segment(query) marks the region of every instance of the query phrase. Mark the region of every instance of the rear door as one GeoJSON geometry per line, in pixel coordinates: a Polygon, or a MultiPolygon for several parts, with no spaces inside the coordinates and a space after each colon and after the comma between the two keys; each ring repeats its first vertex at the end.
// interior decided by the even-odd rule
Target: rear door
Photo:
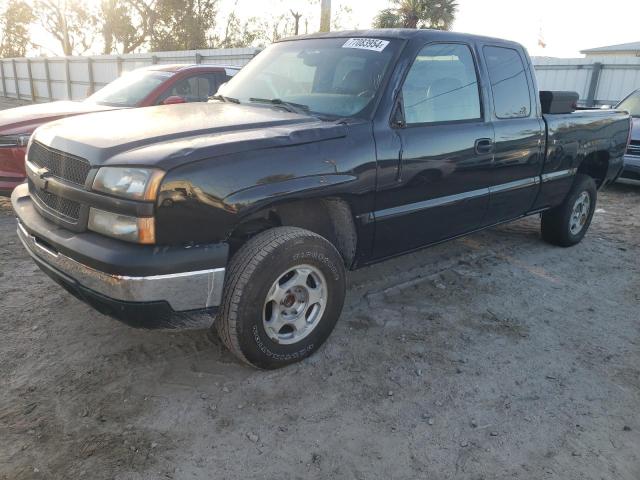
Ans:
{"type": "Polygon", "coordinates": [[[482,44],[482,56],[490,84],[491,106],[490,115],[493,123],[495,136],[494,163],[492,167],[489,211],[483,223],[488,225],[518,217],[531,209],[539,188],[539,176],[543,167],[544,156],[543,152],[545,129],[539,113],[534,80],[531,76],[530,64],[528,58],[520,48],[516,48],[512,45],[482,44]]]}
{"type": "MultiPolygon", "coordinates": [[[[476,55],[470,44],[462,43],[431,43],[421,47],[401,86],[401,101],[404,123],[393,128],[400,141],[400,167],[393,182],[387,183],[380,174],[376,196],[374,256],[378,258],[409,250],[476,229],[481,225],[488,207],[488,187],[491,182],[493,135],[490,119],[486,119],[480,93],[476,55]]],[[[375,134],[378,147],[388,142],[383,135],[375,134]]]]}

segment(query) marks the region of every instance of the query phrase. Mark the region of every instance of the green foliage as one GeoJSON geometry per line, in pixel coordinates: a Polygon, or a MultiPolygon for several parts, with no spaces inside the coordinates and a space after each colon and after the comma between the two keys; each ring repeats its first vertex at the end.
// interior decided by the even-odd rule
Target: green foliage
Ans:
{"type": "Polygon", "coordinates": [[[402,28],[403,26],[402,19],[398,13],[396,9],[388,8],[380,11],[376,16],[374,20],[374,28],[402,28]]]}
{"type": "Polygon", "coordinates": [[[0,18],[0,57],[21,57],[25,55],[27,49],[30,44],[29,31],[29,26],[35,19],[30,7],[24,0],[9,0],[6,5],[0,18]]]}
{"type": "Polygon", "coordinates": [[[156,51],[169,50],[188,50],[210,48],[213,38],[212,31],[216,24],[217,6],[218,0],[158,0],[155,9],[156,16],[151,35],[151,49],[156,51]]]}
{"type": "Polygon", "coordinates": [[[151,35],[156,15],[154,9],[156,0],[103,0],[101,6],[101,14],[102,32],[104,43],[104,53],[108,54],[116,52],[125,54],[134,52],[148,41],[151,35]]]}
{"type": "Polygon", "coordinates": [[[458,6],[455,0],[391,0],[395,7],[385,9],[380,11],[374,20],[374,28],[428,28],[444,30],[449,30],[453,23],[458,6]]]}
{"type": "Polygon", "coordinates": [[[244,22],[241,21],[233,11],[227,19],[227,23],[225,29],[224,36],[215,39],[215,48],[241,48],[253,45],[258,41],[263,40],[264,36],[260,25],[257,19],[253,17],[244,22]]]}

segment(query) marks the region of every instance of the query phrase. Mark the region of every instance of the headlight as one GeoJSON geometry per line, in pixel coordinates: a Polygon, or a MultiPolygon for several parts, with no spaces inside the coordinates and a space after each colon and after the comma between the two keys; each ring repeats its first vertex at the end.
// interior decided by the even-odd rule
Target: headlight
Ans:
{"type": "Polygon", "coordinates": [[[93,182],[93,189],[119,197],[136,200],[155,200],[160,182],[164,175],[163,171],[155,169],[134,168],[128,167],[104,167],[99,169],[97,174],[93,182]]]}
{"type": "Polygon", "coordinates": [[[32,134],[26,134],[1,135],[0,136],[0,147],[26,147],[32,134]]]}
{"type": "Polygon", "coordinates": [[[89,215],[88,228],[93,231],[111,237],[130,242],[145,244],[151,244],[155,243],[155,224],[154,219],[149,217],[141,218],[122,215],[93,208],[90,208],[89,215]]]}

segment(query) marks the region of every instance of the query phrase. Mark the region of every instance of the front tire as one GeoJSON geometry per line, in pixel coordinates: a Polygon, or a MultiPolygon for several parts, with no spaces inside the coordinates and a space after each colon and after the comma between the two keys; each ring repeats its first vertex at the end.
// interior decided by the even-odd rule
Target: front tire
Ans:
{"type": "Polygon", "coordinates": [[[595,182],[590,176],[577,173],[573,186],[562,204],[542,214],[541,231],[543,239],[552,244],[567,247],[577,244],[583,239],[590,225],[596,207],[597,193],[595,182]]]}
{"type": "Polygon", "coordinates": [[[315,233],[296,227],[277,227],[258,234],[241,247],[230,261],[223,296],[223,302],[215,323],[219,336],[230,351],[243,361],[259,368],[274,369],[299,361],[315,352],[330,335],[342,310],[346,289],[345,269],[341,256],[331,243],[315,233]]]}

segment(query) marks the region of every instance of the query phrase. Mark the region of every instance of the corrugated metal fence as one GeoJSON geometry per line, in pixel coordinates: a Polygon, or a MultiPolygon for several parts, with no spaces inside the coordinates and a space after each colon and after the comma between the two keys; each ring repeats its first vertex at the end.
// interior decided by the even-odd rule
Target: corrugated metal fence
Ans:
{"type": "Polygon", "coordinates": [[[580,104],[583,106],[614,105],[634,90],[640,88],[640,58],[627,56],[604,56],[586,58],[562,59],[539,57],[533,57],[533,61],[537,79],[540,90],[569,90],[578,92],[580,97],[580,104]]]}
{"type": "MultiPolygon", "coordinates": [[[[124,72],[147,65],[177,63],[198,63],[243,66],[260,51],[254,48],[236,49],[201,50],[118,55],[0,59],[0,95],[21,100],[42,102],[65,99],[80,100],[116,78],[124,72]]],[[[607,56],[575,59],[559,59],[534,56],[533,61],[540,90],[570,90],[579,92],[581,106],[593,106],[616,103],[633,90],[640,87],[640,58],[607,56]]]]}
{"type": "Polygon", "coordinates": [[[258,53],[260,49],[250,48],[240,49],[220,49],[116,55],[0,59],[0,95],[21,100],[41,102],[66,99],[81,100],[127,71],[155,64],[210,64],[243,66],[258,53]]]}

